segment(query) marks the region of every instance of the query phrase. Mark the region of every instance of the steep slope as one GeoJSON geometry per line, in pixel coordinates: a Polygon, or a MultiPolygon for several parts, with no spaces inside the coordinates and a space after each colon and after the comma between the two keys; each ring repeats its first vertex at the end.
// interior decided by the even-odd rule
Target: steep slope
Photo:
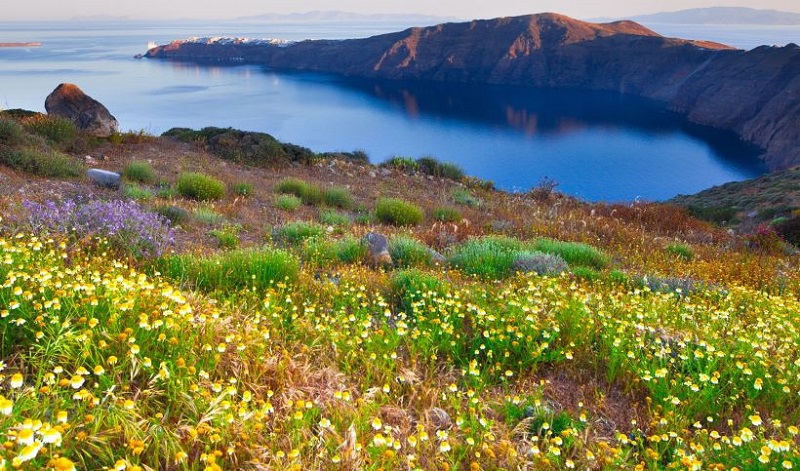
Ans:
{"type": "Polygon", "coordinates": [[[585,23],[561,15],[545,14],[437,25],[362,39],[337,41],[310,41],[276,45],[229,41],[180,41],[148,50],[147,57],[194,61],[226,61],[260,63],[274,68],[326,72],[371,78],[500,84],[616,91],[657,100],[696,123],[734,131],[744,139],[765,149],[764,158],[771,168],[785,168],[800,161],[800,47],[791,45],[782,48],[762,47],[747,52],[716,43],[666,38],[634,22],[625,21],[603,24],[585,23]]]}

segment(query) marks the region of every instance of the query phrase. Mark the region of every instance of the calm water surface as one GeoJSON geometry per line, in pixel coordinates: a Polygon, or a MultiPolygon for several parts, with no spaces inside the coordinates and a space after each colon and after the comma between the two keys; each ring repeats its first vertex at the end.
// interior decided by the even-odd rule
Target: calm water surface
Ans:
{"type": "MultiPolygon", "coordinates": [[[[149,40],[161,44],[176,38],[223,35],[296,39],[357,37],[404,29],[398,24],[275,25],[235,24],[42,24],[0,23],[0,41],[42,41],[42,48],[0,49],[0,107],[43,110],[44,98],[61,82],[74,82],[108,107],[125,129],[160,133],[174,126],[198,128],[211,125],[261,131],[317,151],[364,149],[376,163],[397,155],[417,157],[429,155],[459,164],[470,174],[492,180],[506,190],[527,190],[546,176],[560,182],[559,190],[590,200],[625,201],[636,199],[659,200],[763,173],[754,150],[739,143],[734,137],[693,126],[645,101],[611,94],[543,91],[497,87],[462,86],[350,80],[326,75],[277,73],[256,66],[212,67],[147,60],[132,60],[133,55],[144,51],[149,40]]],[[[723,31],[707,39],[722,40],[723,31]]]]}

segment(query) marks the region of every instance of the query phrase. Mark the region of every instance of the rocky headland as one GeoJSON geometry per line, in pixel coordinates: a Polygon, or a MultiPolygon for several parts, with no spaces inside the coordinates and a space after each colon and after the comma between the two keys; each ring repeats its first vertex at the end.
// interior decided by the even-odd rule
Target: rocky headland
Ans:
{"type": "Polygon", "coordinates": [[[644,97],[663,103],[666,108],[684,115],[692,122],[734,132],[744,140],[764,149],[763,158],[771,169],[782,169],[800,163],[800,47],[793,44],[782,47],[761,47],[747,51],[712,42],[667,38],[634,22],[587,23],[556,14],[533,15],[411,28],[400,32],[349,40],[312,40],[293,43],[237,40],[177,41],[150,49],[145,57],[196,62],[258,63],[277,69],[322,72],[369,78],[498,84],[544,88],[564,88],[612,91],[644,97]]]}

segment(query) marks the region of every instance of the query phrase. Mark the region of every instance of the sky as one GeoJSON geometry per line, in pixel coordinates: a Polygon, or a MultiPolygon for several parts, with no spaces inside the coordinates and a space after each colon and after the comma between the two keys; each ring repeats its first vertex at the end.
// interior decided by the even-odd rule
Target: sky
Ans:
{"type": "Polygon", "coordinates": [[[171,19],[228,19],[270,13],[294,13],[321,10],[331,10],[367,13],[423,14],[461,19],[488,18],[546,12],[557,12],[581,19],[604,17],[623,17],[649,13],[713,6],[748,6],[761,9],[774,9],[800,13],[800,2],[796,0],[760,0],[757,4],[751,0],[655,0],[420,0],[296,0],[290,1],[280,0],[51,0],[25,0],[14,3],[14,8],[3,11],[2,20],[63,20],[79,17],[121,17],[144,20],[171,19]]]}

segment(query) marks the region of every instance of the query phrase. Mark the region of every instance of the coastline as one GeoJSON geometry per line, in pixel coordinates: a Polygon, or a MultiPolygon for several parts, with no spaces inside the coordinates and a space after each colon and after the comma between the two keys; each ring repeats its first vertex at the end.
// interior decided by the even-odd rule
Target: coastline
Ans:
{"type": "Polygon", "coordinates": [[[42,42],[0,42],[0,48],[19,48],[34,47],[38,47],[42,46],[42,42]]]}

